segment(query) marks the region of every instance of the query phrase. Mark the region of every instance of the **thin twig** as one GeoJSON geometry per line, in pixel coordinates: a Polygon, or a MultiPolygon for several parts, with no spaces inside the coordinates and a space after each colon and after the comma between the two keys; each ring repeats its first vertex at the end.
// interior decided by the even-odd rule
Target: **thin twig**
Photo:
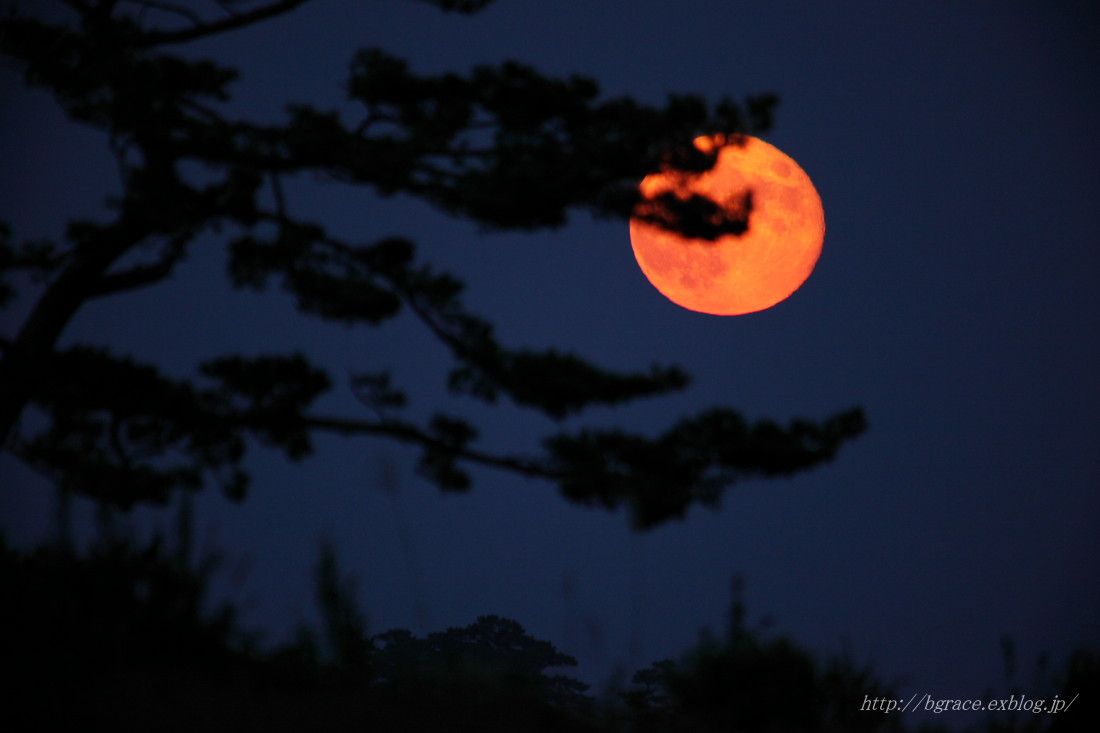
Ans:
{"type": "Polygon", "coordinates": [[[313,416],[303,418],[303,425],[308,428],[327,431],[345,435],[367,434],[387,436],[427,447],[440,448],[453,452],[456,456],[472,463],[509,471],[525,476],[556,480],[565,477],[564,473],[551,468],[544,463],[533,459],[514,456],[504,456],[485,453],[478,450],[447,445],[412,425],[394,421],[369,422],[347,418],[313,416]]]}
{"type": "Polygon", "coordinates": [[[185,19],[197,26],[202,25],[203,21],[200,15],[193,10],[185,6],[169,2],[164,2],[160,0],[121,0],[131,4],[138,5],[145,9],[157,10],[176,15],[185,19]]]}
{"type": "Polygon", "coordinates": [[[284,221],[288,220],[287,208],[285,196],[280,177],[277,172],[272,171],[270,176],[272,191],[279,220],[284,221]]]}
{"type": "Polygon", "coordinates": [[[135,45],[143,47],[185,43],[220,33],[248,26],[285,13],[305,3],[308,0],[280,0],[243,13],[231,15],[221,20],[198,24],[190,28],[175,30],[154,30],[144,33],[135,45]]]}
{"type": "Polygon", "coordinates": [[[156,262],[135,266],[119,272],[104,274],[89,291],[88,298],[95,298],[144,287],[155,283],[169,276],[182,257],[186,244],[191,238],[190,233],[175,237],[169,244],[167,250],[156,262]]]}

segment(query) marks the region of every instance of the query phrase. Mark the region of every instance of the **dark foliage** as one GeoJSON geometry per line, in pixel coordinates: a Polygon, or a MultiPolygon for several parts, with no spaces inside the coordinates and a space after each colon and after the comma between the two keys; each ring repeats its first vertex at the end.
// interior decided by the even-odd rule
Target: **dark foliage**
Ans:
{"type": "MultiPolygon", "coordinates": [[[[682,515],[695,502],[713,504],[732,481],[743,476],[772,476],[804,470],[828,460],[865,425],[858,410],[817,422],[751,423],[726,407],[684,419],[656,438],[620,430],[562,432],[546,440],[541,455],[502,455],[477,446],[477,430],[459,415],[441,415],[423,424],[400,417],[406,396],[382,364],[365,364],[349,387],[365,406],[362,416],[318,415],[314,400],[332,387],[330,376],[299,353],[248,359],[232,354],[200,366],[193,379],[169,379],[147,364],[90,345],[60,350],[57,341],[75,314],[90,301],[163,283],[198,240],[226,243],[230,281],[245,289],[277,282],[306,314],[351,325],[372,326],[410,311],[447,347],[454,361],[447,379],[452,392],[489,402],[504,400],[560,420],[595,405],[615,405],[684,389],[689,377],[674,365],[627,373],[604,369],[566,351],[509,348],[498,341],[490,323],[464,309],[461,282],[417,259],[414,243],[396,236],[369,242],[346,242],[319,223],[292,216],[282,182],[304,173],[364,188],[378,195],[409,194],[488,227],[518,229],[560,227],[574,209],[612,217],[637,216],[705,239],[744,231],[752,197],[736,216],[707,199],[669,197],[640,205],[637,180],[654,169],[706,170],[715,159],[690,144],[698,133],[736,134],[767,129],[776,99],[770,95],[712,104],[693,96],[671,96],[663,107],[604,97],[588,77],[550,78],[516,61],[474,68],[466,74],[418,75],[406,62],[378,49],[361,50],[351,61],[346,90],[358,117],[292,104],[281,122],[240,119],[228,110],[236,69],[172,53],[175,46],[265,21],[304,2],[223,2],[220,9],[169,3],[68,1],[68,20],[47,21],[18,5],[0,21],[0,49],[23,70],[27,83],[50,91],[72,120],[106,133],[121,176],[122,190],[101,220],[73,220],[62,242],[18,241],[7,228],[0,229],[0,306],[15,297],[16,272],[38,278],[37,299],[20,329],[3,347],[0,365],[0,437],[5,447],[67,489],[121,506],[159,501],[214,479],[236,500],[244,496],[248,480],[240,464],[251,438],[277,448],[294,460],[311,452],[311,436],[321,431],[386,437],[419,447],[421,472],[445,490],[466,490],[472,463],[555,481],[569,500],[610,507],[627,505],[642,528],[682,515]],[[28,404],[43,410],[49,419],[41,431],[19,423],[28,404]]],[[[474,12],[488,3],[483,0],[428,0],[445,11],[474,12]]]]}
{"type": "Polygon", "coordinates": [[[324,621],[323,642],[311,629],[303,629],[298,642],[266,652],[237,627],[230,607],[211,615],[204,607],[204,589],[212,562],[199,575],[158,539],[141,548],[126,541],[101,542],[84,556],[54,546],[23,555],[0,545],[0,582],[8,599],[0,611],[0,650],[10,673],[3,716],[6,730],[68,730],[77,726],[100,730],[168,731],[277,730],[492,730],[589,730],[592,702],[581,683],[546,669],[576,664],[549,644],[533,639],[515,622],[487,615],[466,628],[455,628],[420,639],[400,629],[370,638],[330,552],[324,552],[318,568],[318,599],[324,621]]]}
{"type": "MultiPolygon", "coordinates": [[[[531,637],[516,621],[485,615],[469,625],[417,637],[401,628],[371,636],[355,603],[353,586],[340,575],[333,552],[324,548],[317,570],[317,601],[321,611],[322,629],[301,628],[295,641],[269,650],[238,626],[232,607],[212,609],[205,592],[217,558],[191,559],[186,514],[175,546],[158,537],[143,545],[122,537],[102,539],[82,553],[63,543],[24,554],[7,548],[0,537],[0,584],[6,596],[0,607],[0,654],[8,668],[3,716],[5,730],[176,730],[460,731],[813,732],[860,733],[913,730],[914,717],[861,710],[866,698],[897,696],[870,670],[841,655],[820,661],[795,642],[746,627],[737,601],[726,637],[706,636],[678,661],[661,661],[635,674],[631,685],[607,700],[590,696],[586,685],[562,673],[577,662],[548,643],[531,637]]],[[[975,733],[1062,733],[1095,731],[1100,657],[1081,649],[1047,683],[1031,683],[1030,694],[1080,696],[1072,710],[1054,716],[1017,712],[992,715],[966,729],[975,733]]]]}
{"type": "Polygon", "coordinates": [[[679,662],[664,660],[634,675],[634,688],[623,694],[639,731],[798,731],[805,733],[829,731],[864,732],[905,730],[899,715],[868,714],[860,709],[865,697],[896,697],[892,690],[881,683],[870,668],[860,667],[846,657],[834,657],[821,664],[807,651],[785,638],[768,638],[745,627],[740,602],[735,600],[731,626],[723,640],[707,635],[679,662]]]}

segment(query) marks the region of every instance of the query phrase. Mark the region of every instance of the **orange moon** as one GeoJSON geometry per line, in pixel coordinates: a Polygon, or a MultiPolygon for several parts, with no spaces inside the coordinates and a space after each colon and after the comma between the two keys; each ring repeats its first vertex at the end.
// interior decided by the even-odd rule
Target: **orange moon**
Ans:
{"type": "Polygon", "coordinates": [[[822,202],[808,175],[793,159],[765,141],[746,135],[733,142],[719,136],[703,136],[693,142],[704,153],[720,148],[713,168],[702,173],[660,172],[646,176],[639,186],[643,199],[651,199],[670,191],[684,200],[696,193],[721,203],[748,190],[752,195],[752,205],[745,233],[724,235],[712,241],[689,238],[633,217],[630,222],[630,237],[635,258],[650,283],[668,299],[689,310],[716,315],[739,315],[764,310],[786,299],[806,281],[819,258],[824,238],[825,224],[822,202]]]}

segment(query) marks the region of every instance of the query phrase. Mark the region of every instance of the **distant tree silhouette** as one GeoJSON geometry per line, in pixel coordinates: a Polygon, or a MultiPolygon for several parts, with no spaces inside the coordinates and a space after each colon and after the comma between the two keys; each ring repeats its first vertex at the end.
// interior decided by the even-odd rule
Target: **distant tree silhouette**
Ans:
{"type": "MultiPolygon", "coordinates": [[[[795,642],[743,624],[744,610],[735,599],[729,630],[723,639],[707,635],[677,661],[664,660],[636,673],[631,686],[604,700],[589,695],[585,684],[562,673],[576,662],[549,643],[530,636],[517,621],[484,615],[471,624],[419,637],[401,628],[370,636],[331,550],[323,550],[316,577],[322,628],[302,627],[294,640],[270,650],[240,626],[233,607],[210,608],[205,592],[218,563],[215,555],[191,559],[185,522],[176,543],[160,535],[142,543],[125,534],[105,535],[84,550],[61,542],[26,553],[9,548],[0,535],[0,585],[6,596],[0,607],[0,654],[7,670],[1,719],[5,730],[225,731],[596,731],[694,733],[703,731],[860,733],[918,730],[922,733],[944,733],[948,726],[915,725],[920,717],[861,710],[865,698],[898,696],[870,668],[857,666],[844,655],[819,659],[795,642]]],[[[1047,681],[1029,682],[1028,697],[1078,696],[1073,709],[1054,716],[1020,711],[993,714],[963,729],[972,733],[1093,733],[1097,726],[1097,706],[1088,704],[1100,690],[1100,656],[1081,648],[1047,681]]]]}
{"type": "Polygon", "coordinates": [[[766,642],[745,628],[731,634],[728,644],[705,641],[680,665],[665,661],[635,675],[635,687],[622,695],[626,703],[600,702],[587,694],[587,685],[554,670],[575,666],[576,660],[526,633],[517,621],[484,615],[469,625],[417,637],[401,628],[370,636],[354,601],[354,589],[340,575],[333,550],[324,547],[315,577],[322,629],[302,627],[294,641],[267,651],[238,625],[233,607],[206,609],[206,588],[217,567],[217,557],[188,558],[185,530],[175,544],[160,534],[143,544],[126,534],[103,536],[83,552],[62,543],[26,553],[6,548],[0,536],[0,581],[12,600],[0,609],[0,650],[16,672],[8,690],[12,703],[4,718],[20,726],[67,728],[76,723],[110,730],[350,730],[545,731],[584,730],[690,731],[695,730],[822,730],[820,722],[845,723],[828,730],[894,730],[881,716],[860,715],[854,694],[881,689],[869,671],[852,676],[848,663],[829,662],[826,674],[818,674],[811,655],[787,640],[766,642]]]}
{"type": "Polygon", "coordinates": [[[860,709],[865,698],[896,697],[891,689],[878,680],[871,668],[857,666],[846,656],[828,658],[822,665],[810,652],[786,638],[770,639],[744,625],[744,610],[739,599],[735,597],[727,636],[721,639],[708,634],[679,661],[664,660],[634,674],[633,687],[622,694],[632,713],[636,731],[799,731],[803,733],[845,731],[849,733],[905,730],[899,715],[870,714],[860,709]]]}
{"type": "MultiPolygon", "coordinates": [[[[715,504],[724,489],[742,477],[788,475],[823,463],[865,428],[862,412],[850,409],[818,422],[751,422],[725,406],[680,419],[654,438],[620,429],[563,430],[546,437],[539,452],[514,456],[477,445],[475,427],[460,416],[440,414],[422,424],[406,417],[398,376],[381,369],[355,374],[349,386],[364,407],[361,416],[320,415],[312,404],[334,385],[327,371],[296,352],[249,358],[233,353],[199,365],[193,379],[170,378],[148,363],[90,344],[60,349],[58,339],[77,311],[94,300],[164,283],[199,239],[220,237],[228,251],[228,276],[237,288],[261,288],[274,279],[294,297],[300,310],[329,321],[370,327],[411,311],[455,359],[447,380],[451,392],[492,403],[504,399],[559,420],[592,405],[612,405],[684,389],[689,377],[675,366],[623,373],[602,369],[569,352],[507,348],[495,338],[491,324],[462,307],[460,282],[417,258],[413,242],[396,236],[368,242],[344,241],[321,223],[294,216],[283,182],[309,172],[386,196],[405,193],[488,227],[523,230],[561,227],[574,208],[612,217],[638,216],[705,240],[745,230],[751,198],[735,217],[706,199],[667,197],[639,208],[637,180],[654,169],[705,170],[714,160],[690,145],[696,134],[761,132],[770,126],[774,95],[710,104],[695,96],[673,96],[660,108],[625,99],[602,99],[594,81],[583,77],[549,78],[517,62],[475,68],[467,74],[417,75],[404,61],[378,49],[362,50],[351,61],[346,92],[360,110],[357,117],[291,104],[282,123],[239,119],[227,110],[235,69],[171,52],[176,47],[262,22],[303,4],[305,0],[181,4],[135,0],[63,0],[65,18],[50,21],[18,4],[0,23],[0,48],[21,67],[29,84],[50,90],[72,120],[105,132],[119,169],[122,191],[101,220],[71,220],[62,242],[19,241],[7,227],[0,231],[0,297],[11,302],[18,272],[43,282],[29,314],[13,338],[3,341],[0,368],[0,436],[6,448],[68,490],[121,507],[168,500],[177,490],[194,490],[213,478],[236,501],[245,496],[249,478],[240,465],[250,438],[279,449],[293,460],[309,454],[316,433],[380,436],[420,448],[419,470],[443,490],[467,490],[471,463],[550,480],[574,503],[628,508],[640,528],[682,515],[693,503],[715,504]],[[45,424],[19,420],[29,404],[45,413],[45,424]]],[[[427,0],[445,10],[473,12],[488,0],[427,0]]]]}
{"type": "Polygon", "coordinates": [[[0,650],[9,673],[1,718],[7,730],[67,730],[78,724],[95,730],[176,731],[271,730],[459,730],[463,731],[588,730],[594,713],[582,683],[546,669],[574,665],[576,661],[526,634],[517,622],[492,616],[421,639],[399,629],[370,638],[345,584],[339,579],[333,554],[327,550],[318,566],[317,583],[323,629],[303,628],[295,642],[267,651],[239,627],[233,607],[205,609],[205,591],[214,564],[207,558],[196,568],[159,536],[143,545],[127,537],[99,541],[84,553],[65,546],[47,546],[26,554],[7,548],[0,537],[0,582],[8,599],[0,609],[0,650]]]}

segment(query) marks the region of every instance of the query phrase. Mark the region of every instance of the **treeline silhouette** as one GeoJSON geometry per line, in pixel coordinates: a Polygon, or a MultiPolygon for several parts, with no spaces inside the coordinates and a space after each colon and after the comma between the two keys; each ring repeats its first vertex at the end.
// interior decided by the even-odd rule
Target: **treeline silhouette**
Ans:
{"type": "MultiPolygon", "coordinates": [[[[486,614],[470,624],[418,637],[403,628],[370,635],[332,548],[322,547],[316,569],[316,598],[321,614],[320,629],[302,625],[292,641],[270,649],[240,625],[233,605],[211,606],[207,588],[219,564],[215,555],[192,559],[189,515],[181,511],[180,530],[171,541],[161,532],[142,542],[125,533],[103,531],[82,550],[65,537],[31,551],[17,551],[0,538],[0,654],[9,672],[4,697],[4,730],[221,731],[231,730],[412,731],[933,731],[947,728],[912,728],[905,716],[862,710],[865,699],[898,696],[874,671],[842,655],[820,659],[794,641],[748,627],[743,606],[735,596],[724,636],[707,635],[677,660],[664,660],[636,673],[626,687],[595,696],[584,683],[564,673],[576,659],[529,635],[517,621],[486,614]]],[[[1096,694],[1100,689],[1100,655],[1080,649],[1041,691],[1031,686],[1024,692],[1080,696],[1074,708],[1060,715],[992,714],[967,730],[978,732],[1056,733],[1097,730],[1096,694]]]]}

